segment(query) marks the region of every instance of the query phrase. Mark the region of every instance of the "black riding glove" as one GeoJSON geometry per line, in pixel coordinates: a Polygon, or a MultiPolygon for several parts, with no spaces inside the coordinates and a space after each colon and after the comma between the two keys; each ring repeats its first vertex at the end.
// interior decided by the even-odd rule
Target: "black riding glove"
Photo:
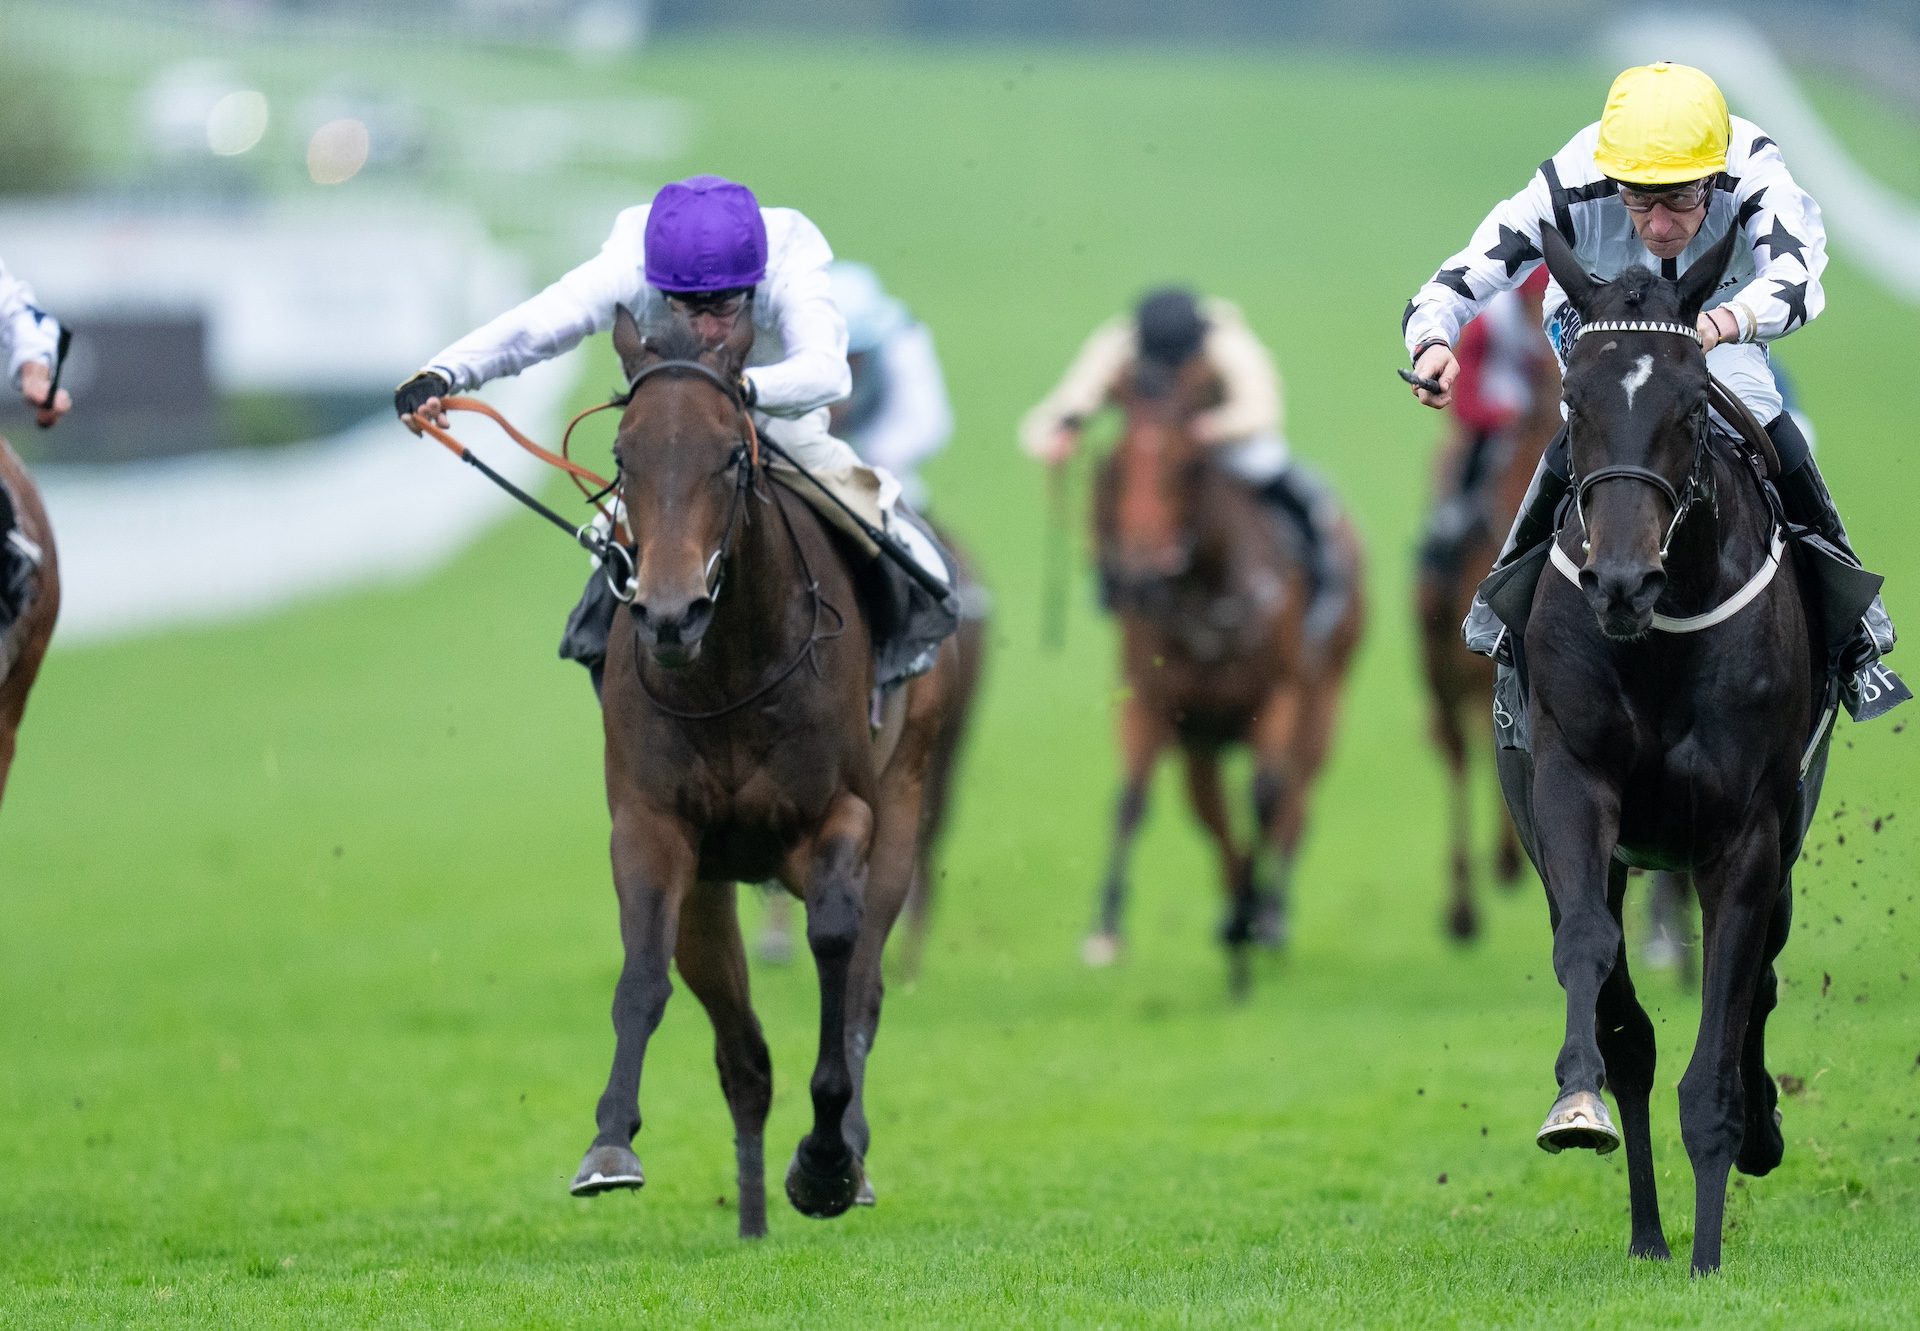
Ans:
{"type": "Polygon", "coordinates": [[[433,371],[422,371],[401,384],[395,391],[394,402],[397,414],[402,417],[416,413],[429,399],[444,397],[451,391],[450,382],[442,375],[433,371]]]}
{"type": "Polygon", "coordinates": [[[757,390],[752,380],[743,372],[739,377],[738,383],[742,402],[746,407],[751,408],[757,404],[757,390]]]}

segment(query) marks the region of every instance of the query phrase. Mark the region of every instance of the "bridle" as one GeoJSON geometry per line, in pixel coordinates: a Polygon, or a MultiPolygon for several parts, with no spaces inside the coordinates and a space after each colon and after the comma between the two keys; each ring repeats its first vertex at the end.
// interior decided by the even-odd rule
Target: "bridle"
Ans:
{"type": "MultiPolygon", "coordinates": [[[[1617,479],[1634,480],[1655,488],[1668,500],[1674,514],[1660,541],[1659,556],[1664,561],[1683,518],[1703,492],[1709,430],[1708,404],[1704,396],[1691,421],[1695,439],[1691,466],[1683,486],[1676,488],[1663,474],[1636,464],[1610,464],[1582,476],[1574,473],[1574,510],[1581,529],[1583,551],[1591,551],[1583,505],[1589,489],[1602,482],[1617,479]]],[[[1595,332],[1654,332],[1684,337],[1700,346],[1702,340],[1696,328],[1676,322],[1645,320],[1610,320],[1584,324],[1574,336],[1575,342],[1595,332]]]]}
{"type": "MultiPolygon", "coordinates": [[[[718,605],[738,528],[752,519],[746,501],[750,496],[777,509],[797,558],[811,603],[811,625],[805,642],[783,669],[742,697],[719,708],[701,711],[680,709],[667,704],[648,687],[640,665],[643,652],[638,623],[634,625],[633,661],[636,684],[652,706],[667,717],[692,721],[719,719],[751,704],[780,686],[805,663],[812,662],[816,678],[821,674],[816,654],[817,645],[841,636],[846,626],[845,616],[823,597],[785,503],[770,487],[781,483],[771,478],[765,488],[755,484],[765,473],[757,429],[739,389],[718,371],[700,361],[681,359],[656,361],[632,377],[620,405],[629,404],[638,388],[649,378],[667,372],[692,373],[718,388],[736,409],[741,433],[726,465],[736,476],[721,540],[706,562],[704,573],[707,600],[718,605]],[[836,622],[831,631],[820,631],[823,612],[836,622]]],[[[634,536],[631,548],[609,541],[609,549],[618,550],[628,565],[624,580],[618,583],[609,569],[607,582],[617,600],[630,607],[637,594],[638,538],[634,536]]],[[[620,467],[617,460],[613,488],[620,484],[620,467]]]]}

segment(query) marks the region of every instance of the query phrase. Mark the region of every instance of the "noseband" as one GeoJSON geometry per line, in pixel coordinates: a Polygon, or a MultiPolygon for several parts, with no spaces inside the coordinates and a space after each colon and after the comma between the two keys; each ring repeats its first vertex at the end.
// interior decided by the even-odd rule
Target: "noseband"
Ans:
{"type": "MultiPolygon", "coordinates": [[[[1589,489],[1604,481],[1616,479],[1634,480],[1652,486],[1666,498],[1673,510],[1673,517],[1660,541],[1659,556],[1664,560],[1683,517],[1700,496],[1709,428],[1708,409],[1704,399],[1693,418],[1694,448],[1692,464],[1683,486],[1678,489],[1664,476],[1649,468],[1633,464],[1614,464],[1598,468],[1584,477],[1575,475],[1575,513],[1581,528],[1583,550],[1590,551],[1583,506],[1589,489]]],[[[1586,324],[1574,335],[1575,342],[1595,332],[1655,332],[1685,337],[1698,345],[1702,342],[1697,329],[1680,323],[1660,321],[1614,320],[1586,324]]]]}

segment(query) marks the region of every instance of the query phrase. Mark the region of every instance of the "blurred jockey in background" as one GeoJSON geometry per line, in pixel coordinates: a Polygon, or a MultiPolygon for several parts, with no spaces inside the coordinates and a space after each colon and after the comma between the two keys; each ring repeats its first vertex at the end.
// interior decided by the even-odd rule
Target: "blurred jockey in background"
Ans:
{"type": "MultiPolygon", "coordinates": [[[[1403,317],[1403,334],[1417,373],[1442,385],[1438,394],[1415,388],[1415,397],[1433,408],[1450,405],[1460,366],[1454,349],[1463,329],[1497,292],[1517,286],[1541,264],[1540,228],[1554,226],[1588,272],[1610,281],[1630,266],[1652,266],[1674,279],[1732,229],[1742,232],[1726,273],[1696,323],[1710,371],[1743,402],[1771,436],[1783,470],[1776,483],[1788,517],[1852,558],[1850,542],[1801,429],[1785,408],[1769,359],[1768,345],[1816,318],[1824,306],[1825,233],[1820,207],[1791,177],[1777,144],[1751,121],[1730,116],[1723,96],[1709,75],[1688,66],[1661,63],[1627,69],[1611,85],[1602,115],[1538,168],[1524,190],[1495,206],[1465,247],[1416,292],[1403,317]]],[[[1556,509],[1571,486],[1565,428],[1548,448],[1495,567],[1503,566],[1552,536],[1556,509]]],[[[1893,627],[1877,597],[1840,661],[1855,716],[1865,674],[1894,643],[1893,627]]],[[[1578,330],[1578,316],[1552,281],[1543,304],[1548,339],[1562,365],[1578,330]]],[[[1477,598],[1464,627],[1469,646],[1488,655],[1498,650],[1504,627],[1477,598]]]]}
{"type": "Polygon", "coordinates": [[[1129,317],[1116,317],[1094,330],[1055,389],[1023,417],[1019,437],[1025,452],[1052,466],[1073,455],[1088,419],[1109,404],[1136,366],[1145,361],[1173,371],[1202,356],[1220,386],[1218,402],[1192,419],[1189,426],[1200,443],[1213,447],[1225,470],[1246,482],[1289,517],[1302,535],[1314,597],[1307,618],[1308,632],[1316,638],[1335,624],[1345,603],[1345,573],[1334,556],[1331,535],[1339,511],[1321,482],[1292,460],[1283,432],[1281,383],[1270,351],[1250,329],[1238,307],[1220,298],[1201,298],[1184,288],[1168,287],[1148,293],[1129,317]]]}
{"type": "MultiPolygon", "coordinates": [[[[395,410],[446,425],[441,399],[560,355],[587,336],[611,330],[617,308],[625,307],[644,331],[674,319],[686,320],[711,348],[725,342],[741,319],[751,320],[756,334],[739,389],[763,438],[779,446],[867,522],[892,534],[922,568],[950,582],[945,560],[930,537],[900,514],[901,486],[889,472],[862,462],[853,449],[830,433],[828,406],[850,391],[846,324],[832,299],[827,269],[833,254],[817,226],[793,208],[762,208],[746,186],[714,176],[698,176],[663,187],[652,202],[622,211],[600,252],[539,293],[443,350],[395,392],[395,410]]],[[[954,620],[909,580],[889,568],[888,587],[910,605],[885,618],[899,627],[890,642],[876,642],[880,684],[894,682],[930,665],[933,647],[952,630],[954,620]]],[[[560,654],[587,665],[598,685],[616,600],[597,571],[569,622],[560,654]]],[[[792,488],[835,527],[850,532],[850,524],[811,484],[797,479],[792,488]]]]}
{"type": "MultiPolygon", "coordinates": [[[[49,401],[59,344],[59,324],[36,304],[32,289],[0,265],[0,350],[5,350],[8,380],[29,407],[34,408],[37,424],[50,428],[72,408],[71,394],[60,388],[49,401]]],[[[0,482],[0,634],[12,626],[25,608],[35,575],[44,557],[43,551],[18,528],[14,497],[0,482]]]]}
{"type": "Polygon", "coordinates": [[[829,408],[832,434],[847,441],[867,464],[890,473],[899,481],[905,501],[917,509],[925,509],[927,494],[917,469],[947,446],[955,425],[946,385],[930,331],[910,314],[904,303],[886,292],[874,270],[860,263],[836,259],[828,268],[831,297],[847,322],[851,394],[829,408]]]}

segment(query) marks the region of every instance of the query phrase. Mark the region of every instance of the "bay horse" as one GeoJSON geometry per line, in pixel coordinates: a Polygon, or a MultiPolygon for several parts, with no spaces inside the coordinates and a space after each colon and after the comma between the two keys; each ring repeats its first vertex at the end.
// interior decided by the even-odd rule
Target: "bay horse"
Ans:
{"type": "MultiPolygon", "coordinates": [[[[1478,935],[1471,811],[1472,751],[1490,752],[1488,706],[1494,683],[1493,661],[1466,648],[1460,630],[1481,576],[1492,566],[1541,456],[1559,426],[1559,377],[1543,340],[1530,408],[1491,438],[1479,442],[1461,430],[1442,451],[1433,474],[1433,519],[1420,553],[1414,596],[1423,674],[1429,701],[1429,732],[1447,767],[1450,891],[1444,924],[1454,938],[1465,941],[1478,935]],[[1479,479],[1463,489],[1460,476],[1477,441],[1480,451],[1479,479]]],[[[1506,886],[1518,885],[1522,853],[1503,804],[1498,810],[1493,861],[1495,877],[1506,886]]]]}
{"type": "Polygon", "coordinates": [[[952,652],[942,650],[934,670],[889,693],[872,727],[873,646],[848,550],[797,489],[810,483],[763,466],[738,378],[754,333],[746,319],[724,345],[710,349],[682,324],[647,339],[622,309],[612,335],[631,387],[615,440],[619,490],[634,538],[634,571],[611,635],[602,690],[612,865],[625,958],[611,1008],[616,1039],[609,1080],[596,1108],[597,1132],[571,1187],[577,1196],[644,1184],[631,1143],[641,1123],[637,1093],[647,1042],[664,1014],[673,964],[712,1020],[721,1086],[734,1124],[741,1237],[766,1233],[763,1133],[771,1096],[771,1058],[751,1003],[735,884],[776,879],[802,899],[819,982],[819,1049],[811,1084],[813,1118],[786,1174],[787,1197],[802,1214],[826,1219],[873,1198],[863,1169],[871,1138],[862,1100],[866,1069],[881,1010],[881,952],[912,881],[929,760],[953,684],[952,652]]]}
{"type": "Polygon", "coordinates": [[[1194,415],[1217,402],[1220,385],[1202,358],[1175,370],[1141,363],[1124,376],[1114,395],[1126,418],[1121,437],[1099,471],[1093,509],[1103,588],[1119,620],[1126,689],[1118,717],[1123,776],[1107,873],[1100,891],[1096,925],[1082,952],[1088,964],[1107,965],[1118,955],[1131,847],[1145,812],[1149,781],[1161,753],[1176,745],[1184,755],[1189,801],[1216,848],[1227,905],[1220,938],[1228,950],[1231,992],[1244,997],[1250,981],[1247,950],[1251,943],[1284,944],[1292,866],[1303,835],[1310,788],[1328,753],[1344,680],[1363,626],[1362,551],[1352,524],[1343,514],[1337,523],[1335,559],[1348,570],[1350,591],[1342,616],[1316,644],[1304,629],[1311,587],[1298,532],[1247,482],[1231,474],[1191,430],[1194,415]],[[1236,836],[1219,775],[1223,750],[1245,744],[1253,753],[1253,838],[1244,846],[1236,836]]]}
{"type": "Polygon", "coordinates": [[[0,797],[3,797],[16,751],[17,736],[30,691],[37,678],[56,623],[61,591],[54,537],[39,491],[16,453],[4,438],[0,438],[0,485],[4,485],[19,535],[37,546],[42,560],[33,574],[25,608],[0,637],[0,797]]]}
{"type": "Polygon", "coordinates": [[[1789,933],[1792,868],[1820,790],[1829,735],[1811,616],[1792,569],[1776,577],[1785,533],[1749,461],[1708,426],[1709,375],[1694,328],[1740,234],[1733,230],[1675,281],[1636,267],[1605,284],[1587,275],[1558,231],[1541,228],[1544,258],[1582,323],[1566,359],[1565,390],[1576,491],[1518,636],[1532,751],[1500,750],[1499,769],[1508,805],[1546,888],[1553,931],[1553,966],[1566,998],[1566,1033],[1555,1067],[1559,1095],[1536,1139],[1546,1149],[1613,1150],[1621,1139],[1598,1092],[1612,1088],[1624,1130],[1631,1209],[1630,1256],[1667,1259],[1648,1132],[1656,1060],[1654,1028],[1633,990],[1620,918],[1629,866],[1691,871],[1704,915],[1702,1010],[1693,1056],[1679,1084],[1680,1125],[1696,1183],[1692,1270],[1699,1275],[1719,1268],[1728,1170],[1764,1176],[1784,1155],[1775,1084],[1764,1064],[1764,1024],[1778,997],[1773,964],[1789,933]]]}

